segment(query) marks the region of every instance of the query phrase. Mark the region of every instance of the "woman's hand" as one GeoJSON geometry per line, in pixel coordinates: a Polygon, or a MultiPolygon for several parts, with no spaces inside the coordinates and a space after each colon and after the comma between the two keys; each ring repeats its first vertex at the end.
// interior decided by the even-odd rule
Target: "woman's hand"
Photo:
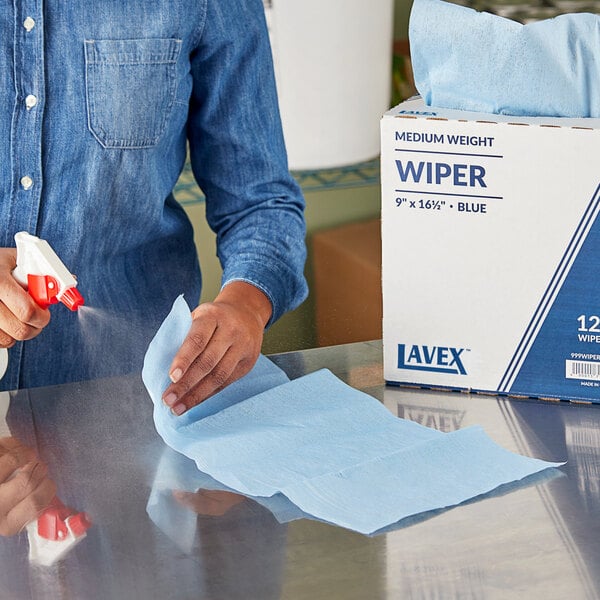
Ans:
{"type": "Polygon", "coordinates": [[[232,492],[216,490],[199,490],[196,492],[188,492],[176,490],[172,494],[180,504],[187,507],[197,514],[207,516],[222,516],[235,506],[245,501],[247,498],[241,495],[232,492]]]}
{"type": "Polygon", "coordinates": [[[12,272],[16,266],[16,250],[9,248],[0,248],[0,347],[8,348],[14,345],[17,340],[27,340],[36,337],[48,323],[50,319],[50,312],[46,309],[41,308],[14,278],[12,272]]]}
{"type": "Polygon", "coordinates": [[[0,438],[0,536],[8,536],[16,534],[37,517],[51,503],[56,493],[56,486],[47,476],[47,467],[38,460],[33,450],[23,445],[13,437],[0,438]]]}
{"type": "Polygon", "coordinates": [[[272,314],[271,303],[265,294],[252,284],[234,280],[225,286],[214,301],[202,304],[193,311],[191,329],[171,365],[170,376],[172,382],[163,395],[164,401],[178,416],[249,372],[259,356],[265,327],[272,314]]]}

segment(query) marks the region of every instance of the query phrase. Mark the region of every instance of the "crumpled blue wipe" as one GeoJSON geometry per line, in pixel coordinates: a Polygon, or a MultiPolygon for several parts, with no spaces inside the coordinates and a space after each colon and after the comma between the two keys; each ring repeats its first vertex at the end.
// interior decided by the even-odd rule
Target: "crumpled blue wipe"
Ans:
{"type": "Polygon", "coordinates": [[[142,376],[154,404],[154,418],[157,431],[169,446],[195,461],[198,468],[231,489],[249,496],[268,497],[283,494],[303,511],[319,519],[365,533],[371,533],[411,515],[458,504],[510,482],[559,464],[546,462],[514,454],[499,447],[477,427],[446,434],[394,416],[377,400],[345,384],[325,369],[291,381],[268,359],[262,356],[251,373],[181,417],[174,416],[160,398],[169,380],[159,374],[167,372],[178,345],[174,338],[185,334],[190,312],[183,300],[178,300],[148,348],[142,376]]]}
{"type": "Polygon", "coordinates": [[[600,117],[600,16],[586,13],[560,15],[552,19],[523,24],[501,17],[439,0],[414,0],[409,25],[411,56],[416,88],[428,105],[469,111],[523,116],[600,117]]]}

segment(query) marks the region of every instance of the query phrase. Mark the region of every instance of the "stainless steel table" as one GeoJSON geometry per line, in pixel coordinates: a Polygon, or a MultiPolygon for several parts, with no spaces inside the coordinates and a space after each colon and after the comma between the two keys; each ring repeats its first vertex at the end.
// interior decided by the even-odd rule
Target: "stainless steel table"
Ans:
{"type": "Polygon", "coordinates": [[[94,523],[85,539],[58,564],[45,568],[28,563],[26,534],[0,539],[0,598],[139,599],[243,599],[514,598],[600,598],[600,406],[504,399],[448,392],[427,392],[385,386],[382,379],[381,342],[370,342],[277,355],[271,358],[293,378],[326,367],[349,384],[378,398],[395,414],[447,432],[478,423],[500,444],[511,450],[555,461],[567,460],[561,476],[538,479],[445,511],[400,523],[385,533],[370,537],[307,519],[281,524],[266,508],[245,497],[202,492],[180,496],[172,491],[195,482],[195,465],[167,448],[153,429],[151,403],[138,375],[13,393],[7,419],[13,435],[36,449],[48,465],[63,502],[89,513],[94,523]],[[153,498],[154,518],[146,509],[153,498]]]}

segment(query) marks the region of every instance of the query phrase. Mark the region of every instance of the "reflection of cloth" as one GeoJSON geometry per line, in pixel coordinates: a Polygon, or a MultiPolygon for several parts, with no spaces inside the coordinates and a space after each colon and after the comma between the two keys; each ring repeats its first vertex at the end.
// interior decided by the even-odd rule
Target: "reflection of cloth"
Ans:
{"type": "Polygon", "coordinates": [[[205,409],[202,403],[183,419],[175,416],[160,398],[168,382],[166,375],[173,356],[189,326],[189,309],[180,297],[150,345],[144,361],[143,378],[154,404],[154,420],[158,432],[170,446],[194,460],[200,469],[234,490],[253,496],[270,496],[281,493],[309,515],[365,533],[370,533],[411,515],[457,504],[507,483],[556,465],[510,453],[493,443],[480,428],[474,427],[447,434],[395,417],[375,399],[344,384],[328,371],[322,370],[259,392],[260,387],[266,388],[271,378],[277,380],[277,367],[262,356],[251,373],[211,399],[205,409]],[[222,409],[217,413],[211,408],[216,405],[222,409]]]}
{"type": "Polygon", "coordinates": [[[261,0],[170,0],[91,3],[86,0],[29,5],[18,0],[0,10],[0,140],[0,247],[14,246],[14,234],[22,229],[46,239],[79,281],[79,288],[93,311],[81,310],[78,318],[63,307],[53,311],[52,324],[38,337],[11,348],[8,370],[1,383],[4,389],[17,389],[139,371],[149,339],[179,292],[196,304],[200,295],[200,271],[190,221],[171,193],[186,159],[186,137],[194,172],[206,197],[206,218],[216,233],[224,282],[239,279],[255,283],[273,302],[273,320],[302,300],[306,293],[303,271],[305,251],[302,194],[287,169],[263,6],[261,0]]]}
{"type": "MultiPolygon", "coordinates": [[[[195,462],[167,447],[159,462],[146,509],[149,516],[158,528],[174,542],[184,553],[190,554],[194,546],[196,535],[196,515],[173,498],[173,490],[195,492],[199,490],[218,490],[233,492],[233,490],[197,468],[195,462]]],[[[251,499],[265,508],[282,524],[298,519],[310,517],[280,493],[270,497],[255,497],[251,499]]]]}
{"type": "Polygon", "coordinates": [[[280,597],[286,535],[286,527],[278,523],[269,512],[249,498],[222,515],[216,517],[197,515],[189,508],[180,504],[173,496],[173,490],[183,490],[194,492],[200,489],[229,491],[227,487],[197,469],[194,462],[167,447],[160,460],[147,506],[148,515],[157,526],[186,555],[199,555],[201,568],[206,575],[203,585],[209,598],[259,598],[267,600],[280,597]],[[264,563],[270,565],[264,577],[258,578],[253,576],[256,568],[263,568],[264,563]]]}
{"type": "Polygon", "coordinates": [[[175,501],[172,494],[174,490],[185,490],[194,491],[202,486],[196,474],[200,473],[189,459],[173,452],[169,448],[161,457],[146,508],[148,515],[161,531],[171,539],[184,553],[188,554],[192,551],[196,534],[196,515],[188,509],[175,501]]]}
{"type": "Polygon", "coordinates": [[[417,89],[428,105],[479,112],[532,116],[585,117],[600,117],[600,16],[589,14],[571,14],[524,25],[514,21],[439,0],[414,0],[409,27],[411,55],[417,89]]]}

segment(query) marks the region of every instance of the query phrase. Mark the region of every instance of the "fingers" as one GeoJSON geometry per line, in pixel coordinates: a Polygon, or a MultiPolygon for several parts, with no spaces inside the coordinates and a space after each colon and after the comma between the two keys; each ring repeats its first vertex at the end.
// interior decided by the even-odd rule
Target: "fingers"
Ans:
{"type": "Polygon", "coordinates": [[[210,364],[199,358],[198,362],[200,366],[197,370],[194,364],[179,385],[170,387],[164,399],[165,403],[169,406],[176,415],[180,415],[205,399],[220,391],[250,371],[254,362],[241,358],[238,352],[230,350],[211,369],[210,364]]]}
{"type": "Polygon", "coordinates": [[[0,535],[5,536],[17,534],[25,525],[34,520],[49,505],[56,494],[56,486],[47,476],[47,467],[40,462],[34,461],[19,469],[6,481],[0,485],[0,535]]]}
{"type": "Polygon", "coordinates": [[[5,303],[6,297],[2,297],[2,303],[0,303],[0,347],[8,348],[14,345],[16,341],[28,340],[37,336],[48,323],[50,318],[49,311],[38,306],[29,295],[21,290],[24,295],[24,299],[17,304],[10,306],[5,303]]]}
{"type": "Polygon", "coordinates": [[[14,438],[0,438],[0,486],[13,475],[16,470],[23,467],[36,459],[34,451],[30,448],[22,445],[19,441],[14,438]]]}
{"type": "Polygon", "coordinates": [[[248,361],[245,356],[250,344],[243,334],[225,323],[216,323],[211,320],[207,324],[201,313],[192,323],[192,327],[175,360],[172,372],[180,369],[184,373],[167,390],[164,396],[165,403],[178,415],[226,386],[239,376],[248,361]]]}
{"type": "Polygon", "coordinates": [[[16,265],[16,250],[4,248],[0,251],[0,347],[10,347],[18,340],[27,340],[37,336],[48,323],[50,318],[49,311],[40,307],[33,299],[19,284],[11,274],[16,265]]]}
{"type": "Polygon", "coordinates": [[[190,332],[173,361],[170,372],[173,383],[168,387],[163,395],[163,400],[175,414],[179,415],[249,372],[258,357],[262,340],[262,325],[256,318],[238,307],[208,303],[195,310],[190,332]]]}
{"type": "MultiPolygon", "coordinates": [[[[219,324],[219,316],[217,312],[205,306],[196,309],[192,314],[193,321],[190,331],[173,361],[169,375],[173,383],[178,383],[184,374],[195,364],[194,374],[196,377],[204,375],[210,371],[225,352],[227,348],[222,348],[223,342],[223,330],[216,335],[219,324]],[[211,350],[205,352],[212,340],[211,350]],[[198,361],[199,356],[203,357],[203,361],[198,361]]],[[[185,390],[185,381],[177,388],[184,393],[189,390],[185,390]]]]}
{"type": "Polygon", "coordinates": [[[51,503],[56,494],[56,485],[50,479],[44,479],[35,489],[5,515],[0,515],[0,536],[11,536],[16,534],[23,530],[30,523],[36,520],[39,516],[51,503]]]}
{"type": "Polygon", "coordinates": [[[259,356],[264,329],[272,314],[272,305],[266,294],[253,285],[242,281],[232,281],[225,286],[214,301],[200,305],[192,314],[192,326],[180,349],[174,358],[169,372],[172,383],[163,393],[163,400],[175,414],[179,415],[250,371],[259,356]]]}
{"type": "Polygon", "coordinates": [[[244,496],[232,492],[217,490],[199,490],[196,492],[190,492],[174,490],[173,495],[178,502],[200,515],[213,516],[222,516],[232,508],[246,500],[244,496]]]}

